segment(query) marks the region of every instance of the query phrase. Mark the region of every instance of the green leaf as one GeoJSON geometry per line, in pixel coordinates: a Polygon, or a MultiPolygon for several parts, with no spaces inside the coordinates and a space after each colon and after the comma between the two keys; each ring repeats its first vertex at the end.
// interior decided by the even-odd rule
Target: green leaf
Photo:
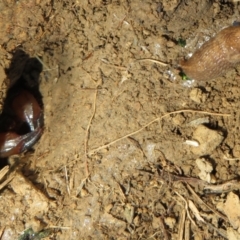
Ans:
{"type": "Polygon", "coordinates": [[[180,47],[185,47],[186,45],[186,40],[185,40],[181,38],[179,39],[178,40],[178,45],[182,46],[180,47]]]}
{"type": "Polygon", "coordinates": [[[34,232],[32,228],[28,228],[30,229],[25,230],[23,234],[17,239],[20,240],[40,240],[47,237],[51,234],[52,230],[49,229],[45,229],[39,232],[34,232]]]}
{"type": "Polygon", "coordinates": [[[183,81],[191,80],[182,70],[179,74],[181,77],[183,81]]]}

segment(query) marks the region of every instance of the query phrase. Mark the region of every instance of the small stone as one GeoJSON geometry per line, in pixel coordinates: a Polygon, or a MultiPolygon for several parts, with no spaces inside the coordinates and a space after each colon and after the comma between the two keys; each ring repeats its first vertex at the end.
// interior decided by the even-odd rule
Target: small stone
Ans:
{"type": "Polygon", "coordinates": [[[185,121],[185,117],[183,115],[179,114],[174,117],[172,119],[174,125],[181,126],[185,121]]]}
{"type": "Polygon", "coordinates": [[[35,218],[37,214],[38,216],[42,216],[48,212],[49,206],[49,202],[45,195],[34,187],[31,182],[28,181],[25,177],[20,174],[16,174],[14,178],[11,182],[10,185],[12,189],[17,195],[22,197],[22,208],[25,209],[25,214],[34,218],[35,218]]]}
{"type": "Polygon", "coordinates": [[[228,194],[225,203],[218,203],[217,205],[217,209],[225,213],[228,218],[230,223],[234,229],[238,229],[239,231],[240,225],[240,201],[238,195],[237,195],[232,192],[231,192],[229,193],[228,194]]]}
{"type": "Polygon", "coordinates": [[[196,158],[196,163],[200,171],[205,171],[203,172],[211,173],[213,169],[213,168],[212,164],[207,161],[203,158],[198,158],[197,160],[196,158]]]}
{"type": "Polygon", "coordinates": [[[173,229],[176,223],[176,219],[171,217],[168,217],[164,219],[165,224],[171,229],[173,229]]]}
{"type": "Polygon", "coordinates": [[[239,232],[230,227],[228,227],[227,230],[227,239],[234,240],[239,240],[240,239],[240,235],[239,232]]]}
{"type": "Polygon", "coordinates": [[[211,182],[211,177],[209,173],[204,172],[200,172],[198,175],[200,179],[205,181],[209,183],[211,182]]]}
{"type": "Polygon", "coordinates": [[[148,36],[149,34],[150,36],[150,31],[146,30],[147,29],[143,29],[143,34],[148,36]]]}
{"type": "Polygon", "coordinates": [[[198,141],[199,145],[198,147],[191,147],[192,152],[197,155],[201,156],[210,154],[220,145],[224,138],[222,133],[218,131],[210,129],[203,125],[199,125],[196,129],[193,134],[193,140],[194,140],[198,141]]]}
{"type": "Polygon", "coordinates": [[[107,204],[109,205],[105,206],[104,211],[108,213],[109,213],[112,208],[113,208],[113,204],[107,204]]]}
{"type": "Polygon", "coordinates": [[[133,222],[135,226],[139,226],[140,225],[140,221],[139,216],[136,216],[133,221],[133,222]]]}
{"type": "Polygon", "coordinates": [[[240,157],[240,145],[238,144],[234,146],[233,150],[233,154],[235,158],[236,158],[240,157]]]}
{"type": "Polygon", "coordinates": [[[215,175],[211,174],[213,170],[213,168],[212,164],[203,158],[198,158],[197,160],[196,158],[196,163],[200,171],[199,175],[198,173],[199,178],[203,180],[208,182],[209,183],[215,183],[216,181],[215,175]]]}
{"type": "Polygon", "coordinates": [[[170,48],[174,47],[175,45],[176,44],[172,41],[168,41],[167,43],[167,47],[170,48]]]}
{"type": "Polygon", "coordinates": [[[152,221],[152,226],[154,229],[158,229],[160,225],[160,222],[159,217],[157,217],[153,216],[152,221]]]}
{"type": "Polygon", "coordinates": [[[207,94],[202,91],[202,90],[198,88],[193,88],[195,89],[192,89],[189,95],[190,99],[197,103],[203,103],[205,102],[207,98],[207,94]]]}

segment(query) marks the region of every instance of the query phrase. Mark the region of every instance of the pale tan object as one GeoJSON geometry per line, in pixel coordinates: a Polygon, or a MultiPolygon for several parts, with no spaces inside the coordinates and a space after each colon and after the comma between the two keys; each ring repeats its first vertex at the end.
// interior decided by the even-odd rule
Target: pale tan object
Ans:
{"type": "Polygon", "coordinates": [[[199,125],[193,133],[192,139],[198,142],[200,146],[196,147],[191,147],[191,151],[195,154],[199,156],[208,155],[212,153],[221,143],[223,141],[224,137],[222,133],[218,131],[210,129],[203,125],[199,125]]]}
{"type": "Polygon", "coordinates": [[[187,60],[181,61],[180,65],[185,74],[189,77],[196,80],[205,81],[213,79],[218,77],[224,74],[228,70],[236,66],[240,61],[240,26],[232,26],[226,28],[222,30],[214,37],[202,45],[192,56],[192,57],[187,60]]]}
{"type": "Polygon", "coordinates": [[[200,171],[199,175],[198,173],[199,178],[203,180],[209,182],[207,183],[211,183],[211,172],[213,171],[213,167],[211,163],[207,161],[203,158],[198,158],[197,160],[196,158],[196,163],[200,171]]]}
{"type": "Polygon", "coordinates": [[[219,202],[217,205],[217,209],[224,212],[228,218],[230,223],[233,228],[239,232],[240,230],[240,201],[239,197],[235,193],[231,192],[229,193],[228,194],[225,203],[223,203],[219,202]]]}

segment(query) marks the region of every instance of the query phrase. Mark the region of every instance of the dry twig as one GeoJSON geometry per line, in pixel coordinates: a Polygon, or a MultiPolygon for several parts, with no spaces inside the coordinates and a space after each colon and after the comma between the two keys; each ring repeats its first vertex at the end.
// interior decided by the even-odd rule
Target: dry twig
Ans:
{"type": "Polygon", "coordinates": [[[184,227],[186,218],[186,209],[183,209],[180,217],[180,220],[178,232],[178,238],[179,240],[183,240],[184,227]]]}
{"type": "Polygon", "coordinates": [[[185,205],[185,207],[187,214],[188,217],[194,226],[197,227],[193,219],[192,219],[188,209],[189,207],[187,202],[185,198],[177,192],[175,191],[176,194],[184,201],[185,205]]]}
{"type": "Polygon", "coordinates": [[[141,59],[137,59],[136,61],[148,61],[159,64],[159,65],[164,66],[168,66],[169,64],[163,62],[155,59],[149,58],[145,58],[141,59]]]}
{"type": "Polygon", "coordinates": [[[224,155],[223,158],[225,160],[232,161],[236,161],[240,160],[240,158],[238,157],[234,158],[230,158],[224,155]]]}
{"type": "Polygon", "coordinates": [[[65,176],[66,181],[67,191],[70,197],[70,190],[69,183],[67,170],[66,166],[64,166],[64,170],[65,176]]]}
{"type": "Polygon", "coordinates": [[[84,178],[81,182],[79,186],[77,188],[75,197],[76,196],[77,197],[82,190],[85,185],[87,181],[87,178],[84,178]]]}
{"type": "Polygon", "coordinates": [[[205,222],[205,221],[200,214],[199,210],[197,208],[193,202],[194,201],[188,200],[188,205],[194,215],[197,220],[201,222],[205,222]]]}
{"type": "Polygon", "coordinates": [[[85,165],[86,177],[87,179],[89,175],[88,164],[87,160],[88,158],[88,144],[90,129],[91,123],[96,111],[96,104],[97,92],[99,91],[95,90],[95,92],[93,104],[93,112],[88,124],[86,131],[85,144],[85,165]]]}
{"type": "Polygon", "coordinates": [[[56,229],[67,230],[71,229],[71,227],[63,226],[48,226],[49,229],[56,229]]]}
{"type": "Polygon", "coordinates": [[[89,155],[91,155],[100,150],[108,147],[114,144],[115,143],[120,141],[126,138],[136,134],[140,132],[147,127],[152,124],[163,119],[172,114],[175,114],[187,112],[203,114],[206,114],[216,116],[230,116],[230,114],[215,113],[204,111],[188,109],[183,109],[185,110],[179,110],[167,113],[162,116],[158,117],[155,119],[151,121],[139,129],[126,135],[115,140],[111,142],[96,148],[89,151],[88,154],[89,155]]]}
{"type": "Polygon", "coordinates": [[[207,193],[214,193],[216,194],[221,193],[230,192],[234,190],[239,190],[240,188],[240,182],[237,180],[230,180],[226,182],[221,184],[217,184],[213,185],[214,184],[208,185],[207,184],[204,188],[204,191],[207,193]]]}
{"type": "Polygon", "coordinates": [[[217,232],[223,237],[226,239],[228,239],[227,231],[223,230],[222,228],[218,228],[211,224],[212,223],[205,222],[208,227],[213,230],[217,232]]]}
{"type": "Polygon", "coordinates": [[[5,227],[1,227],[0,232],[0,238],[1,240],[5,229],[5,227]]]}
{"type": "Polygon", "coordinates": [[[7,174],[9,170],[9,166],[5,166],[4,168],[0,170],[0,181],[6,174],[6,172],[7,174]]]}
{"type": "Polygon", "coordinates": [[[11,177],[6,180],[1,184],[0,185],[0,190],[6,186],[9,182],[11,182],[14,177],[13,175],[12,177],[11,177]]]}
{"type": "Polygon", "coordinates": [[[184,238],[185,240],[189,240],[190,238],[190,220],[187,219],[185,222],[184,234],[184,238]]]}
{"type": "Polygon", "coordinates": [[[195,192],[191,187],[191,186],[186,183],[186,185],[188,189],[192,194],[195,200],[198,201],[198,202],[200,206],[204,205],[205,207],[209,209],[219,217],[223,219],[227,222],[228,222],[228,218],[226,217],[221,213],[212,208],[203,201],[195,192]]]}

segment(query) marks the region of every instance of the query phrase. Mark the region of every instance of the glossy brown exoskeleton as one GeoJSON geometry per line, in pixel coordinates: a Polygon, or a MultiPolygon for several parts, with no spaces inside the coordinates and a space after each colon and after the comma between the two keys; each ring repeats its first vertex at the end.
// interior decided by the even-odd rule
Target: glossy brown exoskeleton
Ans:
{"type": "Polygon", "coordinates": [[[17,59],[13,57],[14,61],[7,74],[10,79],[9,89],[8,89],[6,98],[4,102],[3,110],[0,116],[0,158],[5,158],[15,154],[19,154],[29,149],[38,141],[42,134],[43,130],[43,110],[41,100],[41,95],[38,89],[38,79],[41,71],[41,67],[36,59],[30,59],[23,51],[19,51],[25,62],[20,64],[23,68],[23,69],[16,71],[17,59]],[[11,71],[15,71],[19,73],[19,76],[13,75],[11,71]],[[35,61],[36,65],[33,64],[35,61]]]}

